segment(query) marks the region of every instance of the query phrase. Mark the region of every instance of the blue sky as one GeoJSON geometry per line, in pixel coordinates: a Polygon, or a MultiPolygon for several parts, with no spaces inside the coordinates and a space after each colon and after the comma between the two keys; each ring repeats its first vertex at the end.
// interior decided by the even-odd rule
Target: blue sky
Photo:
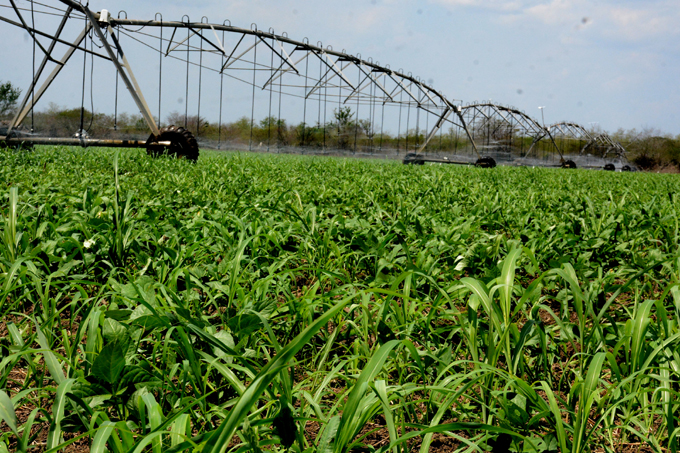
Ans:
{"type": "MultiPolygon", "coordinates": [[[[545,106],[545,123],[567,120],[608,130],[652,127],[674,135],[680,134],[680,0],[617,1],[609,0],[513,0],[509,1],[491,0],[346,0],[339,2],[288,0],[185,1],[175,0],[160,2],[120,0],[90,0],[90,9],[126,10],[130,18],[149,19],[160,10],[166,20],[179,20],[185,13],[197,22],[203,15],[216,24],[228,18],[234,25],[248,28],[253,21],[261,29],[273,28],[276,33],[288,32],[289,37],[323,43],[410,72],[431,83],[450,98],[467,102],[487,100],[515,106],[540,120],[539,106],[545,106]]],[[[0,79],[26,86],[24,77],[31,75],[30,44],[22,30],[0,23],[1,58],[0,79]]],[[[49,94],[47,101],[70,106],[79,106],[78,92],[61,89],[49,94]]],[[[153,76],[153,71],[138,71],[140,79],[153,76]]],[[[13,13],[2,7],[0,14],[10,17],[13,13]]],[[[54,0],[43,0],[49,4],[59,4],[54,0]]]]}

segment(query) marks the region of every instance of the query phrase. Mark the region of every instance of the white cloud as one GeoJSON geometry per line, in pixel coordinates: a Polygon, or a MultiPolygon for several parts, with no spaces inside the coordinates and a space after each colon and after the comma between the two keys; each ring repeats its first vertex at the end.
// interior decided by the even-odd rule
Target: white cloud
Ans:
{"type": "Polygon", "coordinates": [[[584,0],[573,1],[563,0],[553,0],[549,3],[528,7],[522,12],[523,19],[531,19],[538,20],[547,25],[568,24],[576,24],[576,29],[591,28],[598,34],[611,39],[627,41],[639,41],[659,37],[666,38],[670,35],[677,35],[680,31],[676,25],[680,20],[680,9],[673,6],[671,1],[666,0],[652,1],[632,6],[627,6],[612,2],[595,4],[584,0]]]}
{"type": "Polygon", "coordinates": [[[627,41],[639,41],[651,38],[680,34],[680,27],[676,27],[680,20],[680,10],[677,6],[677,0],[650,0],[643,2],[625,2],[610,0],[595,3],[589,0],[552,0],[548,1],[524,0],[505,1],[501,0],[430,0],[435,4],[454,9],[467,8],[485,9],[496,12],[502,22],[518,22],[535,21],[548,25],[568,25],[577,30],[592,28],[599,34],[605,37],[627,41]]]}
{"type": "MultiPolygon", "coordinates": [[[[529,7],[524,10],[524,15],[530,18],[539,20],[547,24],[551,25],[568,21],[579,21],[579,12],[583,9],[576,6],[576,2],[571,2],[563,0],[554,0],[550,3],[541,4],[529,7]]],[[[580,14],[581,18],[587,17],[582,11],[580,14]]]]}
{"type": "Polygon", "coordinates": [[[521,10],[526,7],[526,1],[489,0],[431,0],[432,3],[441,5],[447,7],[474,7],[492,10],[505,11],[509,12],[521,10]]]}
{"type": "Polygon", "coordinates": [[[659,8],[636,9],[621,7],[614,7],[609,12],[609,17],[614,29],[617,34],[626,36],[630,39],[635,40],[650,37],[676,35],[680,32],[677,25],[680,20],[680,9],[663,7],[659,8]]]}

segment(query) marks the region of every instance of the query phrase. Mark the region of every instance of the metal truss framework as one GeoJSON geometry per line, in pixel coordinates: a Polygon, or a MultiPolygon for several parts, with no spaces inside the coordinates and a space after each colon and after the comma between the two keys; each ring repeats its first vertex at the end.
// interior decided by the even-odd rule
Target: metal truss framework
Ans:
{"type": "Polygon", "coordinates": [[[618,158],[625,159],[626,152],[622,145],[614,140],[606,133],[591,133],[578,124],[566,122],[561,122],[550,125],[547,129],[555,139],[574,140],[581,142],[585,142],[585,145],[581,147],[579,155],[584,155],[591,150],[599,157],[606,158],[612,154],[618,158]]]}
{"type": "MultiPolygon", "coordinates": [[[[475,104],[468,105],[463,108],[467,122],[472,130],[473,137],[481,137],[477,139],[485,140],[487,148],[504,148],[509,150],[517,147],[514,143],[518,137],[523,144],[525,138],[530,138],[531,142],[523,157],[527,156],[544,137],[548,136],[551,144],[559,155],[562,162],[564,160],[562,152],[556,144],[550,132],[535,120],[520,110],[510,107],[488,103],[475,104]]],[[[524,146],[519,146],[520,151],[524,146]]]]}
{"type": "MultiPolygon", "coordinates": [[[[592,147],[606,147],[603,158],[612,153],[622,156],[626,151],[605,134],[592,135],[579,125],[563,122],[546,128],[518,109],[489,103],[478,103],[462,106],[448,100],[445,95],[411,74],[393,70],[389,66],[317,44],[310,44],[308,40],[298,41],[274,32],[234,27],[230,23],[212,24],[205,19],[200,22],[180,21],[147,20],[136,20],[125,17],[113,18],[105,9],[100,13],[93,12],[87,6],[72,0],[59,0],[63,8],[50,7],[50,14],[60,13],[61,21],[55,32],[51,34],[30,26],[14,0],[8,0],[17,19],[0,16],[0,20],[26,30],[40,49],[43,57],[9,127],[4,140],[11,138],[13,130],[23,122],[77,50],[111,62],[135,103],[153,136],[159,136],[159,127],[138,83],[120,40],[121,34],[161,54],[161,72],[163,57],[187,63],[187,85],[189,65],[253,85],[253,97],[256,89],[295,97],[301,100],[329,104],[340,109],[345,106],[354,106],[358,112],[363,106],[374,121],[387,106],[416,111],[434,124],[416,152],[421,154],[445,125],[463,130],[477,156],[481,158],[479,148],[513,148],[515,141],[531,141],[524,155],[528,155],[541,140],[546,139],[563,162],[564,157],[554,138],[588,139],[581,153],[592,147]],[[65,40],[60,37],[70,20],[82,29],[74,40],[65,40]],[[95,38],[101,51],[90,50],[82,43],[88,35],[95,38]],[[56,44],[68,46],[66,52],[58,60],[54,55],[56,44]],[[39,84],[49,64],[55,65],[50,74],[39,84]],[[200,62],[191,61],[190,53],[200,53],[200,62]],[[263,63],[262,52],[270,56],[269,62],[263,63]],[[310,65],[320,71],[310,73],[310,65]],[[151,34],[152,29],[160,30],[160,34],[151,34]],[[45,47],[39,37],[48,40],[45,47]]],[[[81,136],[75,144],[88,144],[81,136]]],[[[398,136],[402,133],[401,109],[398,136]]],[[[102,140],[97,140],[98,146],[105,145],[102,140]]],[[[158,118],[160,122],[160,94],[158,118]]],[[[138,141],[129,146],[140,146],[138,141]]],[[[200,114],[200,91],[199,87],[199,118],[200,114]]]]}

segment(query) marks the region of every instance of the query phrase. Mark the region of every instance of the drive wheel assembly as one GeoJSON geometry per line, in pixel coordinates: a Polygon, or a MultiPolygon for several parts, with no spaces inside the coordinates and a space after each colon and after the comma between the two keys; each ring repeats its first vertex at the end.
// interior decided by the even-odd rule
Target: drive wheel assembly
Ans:
{"type": "Polygon", "coordinates": [[[406,154],[403,160],[404,165],[405,164],[418,165],[424,165],[424,161],[422,157],[416,153],[409,153],[407,154],[406,154]]]}
{"type": "Polygon", "coordinates": [[[476,167],[485,168],[495,168],[497,164],[495,160],[491,157],[482,157],[476,161],[475,165],[476,167]]]}
{"type": "Polygon", "coordinates": [[[576,163],[572,160],[567,160],[562,163],[561,168],[572,169],[576,169],[577,167],[576,163]]]}
{"type": "Polygon", "coordinates": [[[146,141],[147,152],[150,156],[157,157],[166,154],[181,159],[186,159],[195,162],[198,160],[199,154],[198,144],[193,134],[185,128],[172,125],[160,129],[160,134],[156,136],[152,134],[146,141]],[[160,142],[170,142],[169,146],[157,144],[160,142]]]}
{"type": "Polygon", "coordinates": [[[602,168],[606,171],[615,171],[615,165],[611,163],[608,163],[602,168]]]}

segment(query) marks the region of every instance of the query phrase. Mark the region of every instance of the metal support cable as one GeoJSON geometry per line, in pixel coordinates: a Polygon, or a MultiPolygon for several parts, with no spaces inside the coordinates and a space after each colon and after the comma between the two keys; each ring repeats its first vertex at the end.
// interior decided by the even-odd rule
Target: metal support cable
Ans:
{"type": "MultiPolygon", "coordinates": [[[[197,116],[196,133],[196,137],[199,137],[200,133],[200,123],[201,119],[200,115],[201,109],[202,82],[203,56],[203,39],[201,39],[200,44],[201,52],[199,55],[199,72],[198,95],[198,101],[197,116]]],[[[203,33],[203,29],[199,32],[201,33],[201,38],[203,33]]]]}
{"type": "MultiPolygon", "coordinates": [[[[283,125],[281,112],[282,110],[282,93],[283,83],[282,85],[283,77],[282,73],[280,78],[279,76],[279,92],[278,105],[277,138],[277,150],[279,150],[281,138],[283,137],[281,130],[283,125]]],[[[282,145],[286,143],[281,143],[282,145]]]]}
{"type": "MultiPolygon", "coordinates": [[[[15,0],[10,0],[11,5],[19,19],[21,23],[19,26],[25,30],[30,34],[33,39],[34,43],[38,45],[47,58],[56,63],[56,61],[51,56],[49,51],[42,46],[37,40],[36,34],[35,27],[29,27],[25,21],[14,1],[15,0]]],[[[8,19],[2,18],[4,20],[11,23],[8,19]]],[[[33,17],[33,9],[31,9],[32,15],[33,17]]]]}
{"type": "MultiPolygon", "coordinates": [[[[383,147],[384,124],[385,111],[385,107],[386,103],[384,102],[382,103],[381,124],[381,128],[380,139],[379,150],[382,151],[383,147]]],[[[386,77],[387,76],[383,75],[383,86],[386,82],[386,77]]]]}
{"type": "MultiPolygon", "coordinates": [[[[57,11],[61,11],[59,13],[55,12],[51,12],[34,9],[34,13],[40,15],[46,16],[50,16],[63,17],[67,10],[63,10],[56,8],[52,8],[57,11]]],[[[31,12],[31,8],[25,8],[17,7],[16,10],[22,11],[31,12]]],[[[81,19],[85,17],[79,14],[73,14],[73,18],[77,19],[81,19]]],[[[11,5],[0,5],[0,8],[14,9],[11,5]]],[[[42,6],[47,6],[36,2],[32,2],[32,9],[34,4],[42,6]]]]}
{"type": "Polygon", "coordinates": [[[407,114],[406,133],[406,137],[405,150],[408,154],[409,148],[409,139],[410,117],[411,103],[410,100],[407,104],[407,114]]]}
{"type": "MultiPolygon", "coordinates": [[[[144,42],[137,38],[132,34],[122,32],[122,34],[144,46],[156,51],[155,47],[152,46],[144,42]]],[[[192,62],[186,59],[174,56],[175,55],[168,55],[167,57],[183,63],[186,63],[192,66],[199,67],[198,63],[192,62]]],[[[230,74],[224,74],[230,78],[246,84],[251,86],[252,82],[243,78],[240,78],[230,74]]],[[[204,69],[220,74],[219,70],[205,66],[204,65],[204,69]]],[[[291,94],[291,96],[300,98],[303,96],[298,96],[291,94]]],[[[240,69],[244,71],[246,69],[240,69]]]]}
{"type": "MultiPolygon", "coordinates": [[[[90,90],[91,112],[91,116],[90,123],[86,131],[89,133],[93,125],[94,119],[94,99],[93,92],[94,70],[94,57],[91,56],[90,59],[91,66],[90,77],[90,90]]],[[[94,46],[94,39],[90,39],[90,46],[92,50],[94,46]]]]}
{"type": "MultiPolygon", "coordinates": [[[[269,153],[270,147],[271,138],[272,106],[273,96],[273,92],[271,84],[269,86],[269,102],[268,125],[267,146],[267,150],[269,153]]],[[[275,53],[271,52],[271,63],[270,78],[273,77],[274,69],[274,54],[275,53]]],[[[272,45],[274,44],[274,40],[272,37],[272,45]]]]}
{"type": "Polygon", "coordinates": [[[443,127],[440,127],[439,132],[440,137],[439,148],[439,152],[441,152],[443,148],[443,127]]]}
{"type": "Polygon", "coordinates": [[[339,117],[342,107],[342,85],[343,81],[341,77],[340,80],[338,88],[338,108],[337,112],[338,114],[336,118],[337,126],[338,140],[340,146],[341,138],[341,134],[339,117]]]}
{"type": "Polygon", "coordinates": [[[191,30],[187,28],[187,49],[186,66],[185,99],[185,124],[184,126],[186,130],[188,127],[188,109],[189,87],[189,70],[190,64],[189,44],[191,36],[191,30]]]}
{"type": "MultiPolygon", "coordinates": [[[[81,104],[80,119],[80,127],[78,133],[78,137],[82,138],[84,127],[84,103],[85,95],[86,73],[86,65],[87,55],[88,54],[84,53],[83,65],[82,88],[81,104]]],[[[87,34],[85,37],[84,47],[87,47],[87,34]]]]}
{"type": "MultiPolygon", "coordinates": [[[[317,123],[317,128],[321,126],[321,97],[319,94],[318,100],[318,104],[317,123]]],[[[319,65],[319,81],[317,85],[318,86],[323,78],[322,71],[322,61],[320,58],[319,65]]]]}
{"type": "MultiPolygon", "coordinates": [[[[302,142],[302,146],[306,146],[306,130],[307,124],[306,126],[307,103],[307,96],[303,96],[303,121],[302,138],[301,136],[302,142]]],[[[308,89],[308,78],[309,62],[309,58],[306,58],[305,79],[305,84],[304,93],[306,93],[308,89]]]]}
{"type": "Polygon", "coordinates": [[[398,127],[397,142],[397,153],[399,153],[400,147],[401,127],[402,116],[403,106],[402,101],[403,91],[400,92],[399,111],[398,127]]]}
{"type": "Polygon", "coordinates": [[[327,146],[326,140],[327,130],[326,132],[327,114],[327,107],[328,85],[328,73],[326,73],[324,81],[324,111],[323,134],[323,149],[325,150],[327,146]]]}
{"type": "MultiPolygon", "coordinates": [[[[158,107],[158,127],[161,128],[161,114],[162,92],[162,82],[163,60],[163,27],[160,27],[159,52],[159,84],[158,107]]],[[[160,20],[161,24],[163,21],[162,14],[160,20]]],[[[156,16],[157,16],[161,13],[157,13],[156,16]]]]}
{"type": "MultiPolygon", "coordinates": [[[[219,112],[218,135],[218,145],[217,147],[219,151],[221,148],[221,138],[222,122],[223,100],[224,73],[220,73],[220,91],[219,112]]],[[[223,66],[226,57],[222,54],[222,64],[223,66]]],[[[222,31],[222,42],[224,42],[224,36],[226,32],[222,31]]]]}
{"type": "MultiPolygon", "coordinates": [[[[67,9],[63,9],[50,5],[33,0],[28,0],[33,4],[57,11],[60,14],[54,13],[54,15],[58,15],[63,16],[65,12],[66,14],[67,9]]],[[[48,14],[52,14],[53,13],[49,13],[36,11],[38,13],[48,14]]],[[[82,18],[86,17],[84,15],[82,16],[78,15],[77,18],[82,18]]]]}
{"type": "Polygon", "coordinates": [[[419,133],[420,109],[417,105],[416,108],[416,127],[414,145],[414,150],[418,150],[419,137],[419,133]]]}
{"type": "MultiPolygon", "coordinates": [[[[425,114],[426,120],[426,126],[425,130],[427,131],[431,130],[429,128],[429,115],[425,114]]],[[[429,140],[426,144],[425,151],[427,151],[429,143],[429,140]]]]}
{"type": "MultiPolygon", "coordinates": [[[[118,92],[119,74],[116,70],[115,92],[114,105],[114,131],[117,131],[117,122],[118,102],[118,92]]],[[[119,61],[120,57],[120,51],[117,47],[116,53],[116,57],[119,61]]],[[[120,28],[118,28],[117,33],[118,37],[117,38],[120,44],[120,28]]]]}
{"type": "Polygon", "coordinates": [[[253,137],[254,120],[255,100],[256,77],[257,49],[257,44],[260,38],[255,34],[254,54],[253,63],[253,74],[252,93],[251,114],[250,135],[249,146],[249,150],[252,151],[253,137]]]}
{"type": "Polygon", "coordinates": [[[370,124],[371,130],[371,136],[370,140],[371,146],[371,152],[373,152],[374,142],[374,138],[376,115],[375,109],[376,105],[376,98],[377,84],[373,83],[371,84],[373,92],[372,99],[371,126],[370,124]]]}
{"type": "MultiPolygon", "coordinates": [[[[32,69],[33,81],[31,87],[32,108],[31,109],[31,133],[35,132],[34,131],[35,91],[35,87],[36,83],[35,79],[36,71],[35,67],[36,57],[36,45],[37,37],[33,34],[32,62],[32,63],[32,69]]],[[[31,12],[32,28],[35,29],[35,23],[34,6],[32,1],[31,4],[31,12]]]]}
{"type": "MultiPolygon", "coordinates": [[[[356,115],[355,128],[354,147],[354,151],[356,154],[358,147],[358,136],[359,120],[360,94],[358,94],[357,97],[357,108],[356,115]]],[[[358,88],[361,83],[361,72],[359,72],[359,81],[357,86],[358,88]]]]}

